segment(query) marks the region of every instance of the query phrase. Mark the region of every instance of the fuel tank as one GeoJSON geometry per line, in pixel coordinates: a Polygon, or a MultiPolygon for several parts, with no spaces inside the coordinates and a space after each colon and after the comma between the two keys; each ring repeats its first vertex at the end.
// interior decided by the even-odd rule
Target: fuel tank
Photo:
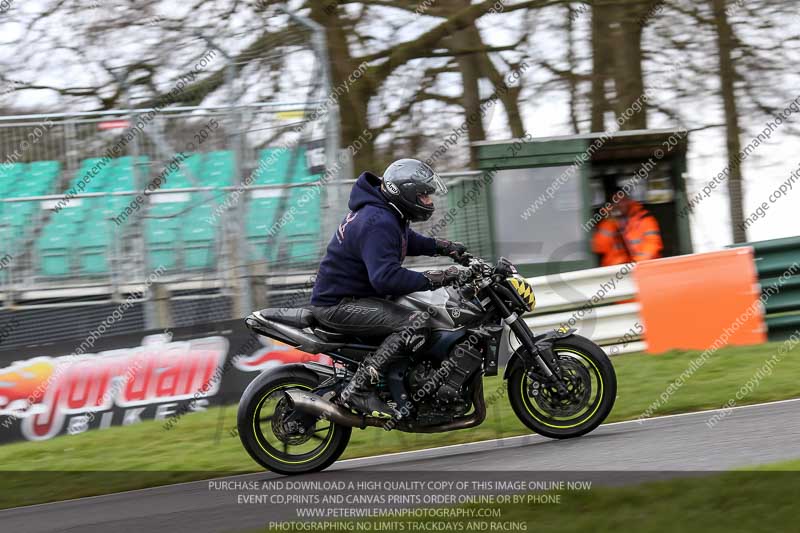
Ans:
{"type": "Polygon", "coordinates": [[[451,287],[444,287],[433,291],[421,291],[398,297],[395,301],[404,306],[428,313],[431,317],[430,322],[432,328],[451,329],[472,325],[480,321],[482,310],[475,304],[464,301],[459,291],[451,287]]]}

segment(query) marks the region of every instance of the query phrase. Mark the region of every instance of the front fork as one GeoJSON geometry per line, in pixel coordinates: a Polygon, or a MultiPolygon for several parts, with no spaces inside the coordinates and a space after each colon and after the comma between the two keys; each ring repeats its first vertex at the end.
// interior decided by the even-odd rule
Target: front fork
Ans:
{"type": "Polygon", "coordinates": [[[531,372],[536,369],[542,373],[541,381],[554,386],[560,395],[565,396],[569,394],[563,379],[561,368],[557,358],[552,350],[552,346],[556,338],[570,335],[576,330],[554,331],[535,339],[530,329],[521,317],[507,307],[498,294],[493,291],[488,291],[488,297],[496,307],[503,319],[520,341],[523,348],[520,352],[526,371],[531,372]]]}
{"type": "Polygon", "coordinates": [[[567,396],[568,391],[563,379],[562,369],[552,347],[556,339],[574,333],[574,329],[563,331],[555,331],[536,339],[523,318],[513,313],[504,320],[519,340],[523,349],[520,351],[526,370],[537,369],[542,375],[543,381],[554,386],[560,395],[567,396]]]}

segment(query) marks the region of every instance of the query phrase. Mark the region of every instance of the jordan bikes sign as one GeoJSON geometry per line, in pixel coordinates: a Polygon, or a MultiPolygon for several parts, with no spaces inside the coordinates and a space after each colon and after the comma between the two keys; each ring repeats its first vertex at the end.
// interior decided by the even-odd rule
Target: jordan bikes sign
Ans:
{"type": "Polygon", "coordinates": [[[102,349],[91,354],[73,355],[68,344],[47,348],[24,347],[0,354],[0,443],[21,439],[44,440],[62,434],[77,434],[92,429],[105,429],[113,425],[130,425],[146,419],[164,420],[177,413],[204,410],[210,405],[236,401],[249,382],[263,369],[273,365],[319,358],[278,343],[267,342],[250,334],[236,321],[163,332],[154,332],[110,338],[99,344],[102,349]],[[19,361],[20,354],[29,353],[33,356],[19,361]]]}

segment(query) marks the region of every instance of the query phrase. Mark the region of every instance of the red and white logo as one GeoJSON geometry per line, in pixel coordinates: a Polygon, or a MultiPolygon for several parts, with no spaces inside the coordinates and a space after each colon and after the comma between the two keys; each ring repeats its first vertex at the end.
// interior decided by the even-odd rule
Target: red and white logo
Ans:
{"type": "Polygon", "coordinates": [[[91,413],[110,410],[115,405],[125,408],[193,398],[200,391],[203,398],[216,394],[220,385],[221,373],[228,351],[228,339],[215,336],[186,341],[158,343],[144,342],[142,346],[77,356],[39,357],[26,361],[19,361],[0,371],[0,415],[10,415],[22,419],[21,430],[24,437],[30,440],[47,440],[61,432],[66,415],[91,413]]]}
{"type": "Polygon", "coordinates": [[[251,372],[263,370],[270,367],[284,364],[310,362],[317,362],[328,365],[332,363],[331,359],[327,356],[323,354],[310,354],[297,349],[281,342],[261,337],[260,339],[264,347],[256,351],[252,355],[245,357],[236,357],[233,362],[237,369],[247,372],[251,372]]]}

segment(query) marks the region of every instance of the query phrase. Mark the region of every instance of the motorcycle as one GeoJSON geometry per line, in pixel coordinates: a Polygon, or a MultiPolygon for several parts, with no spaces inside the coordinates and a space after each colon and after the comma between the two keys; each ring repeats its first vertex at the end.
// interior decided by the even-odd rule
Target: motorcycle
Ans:
{"type": "Polygon", "coordinates": [[[241,443],[256,462],[273,472],[289,475],[321,471],[336,461],[346,449],[353,428],[379,427],[413,433],[435,433],[472,428],[482,423],[487,416],[482,377],[498,375],[498,355],[504,328],[518,343],[504,370],[508,399],[515,414],[529,429],[544,436],[559,439],[574,438],[592,431],[606,419],[613,407],[616,395],[616,376],[610,360],[601,347],[567,328],[534,335],[521,316],[535,308],[534,289],[517,271],[511,262],[501,257],[495,265],[465,254],[457,281],[446,287],[395,298],[396,302],[422,312],[431,326],[431,334],[425,345],[388,370],[377,387],[379,396],[401,414],[392,420],[361,415],[335,403],[338,396],[354,374],[362,360],[376,350],[382,339],[329,331],[316,323],[309,308],[271,308],[252,313],[245,320],[250,330],[312,354],[324,354],[330,357],[332,365],[310,362],[284,365],[264,371],[245,389],[238,408],[237,423],[241,443]]]}

